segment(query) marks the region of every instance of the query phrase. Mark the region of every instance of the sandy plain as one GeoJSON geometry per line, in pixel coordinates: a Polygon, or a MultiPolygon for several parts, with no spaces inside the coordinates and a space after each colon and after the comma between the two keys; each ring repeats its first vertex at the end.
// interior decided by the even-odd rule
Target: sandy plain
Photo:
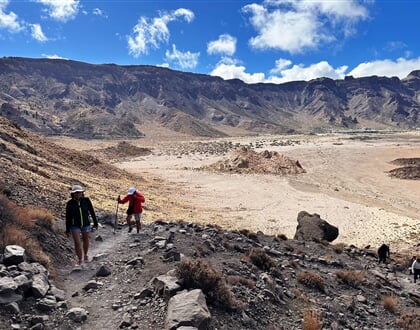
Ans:
{"type": "MultiPolygon", "coordinates": [[[[268,136],[228,138],[213,140],[194,140],[189,137],[157,136],[150,133],[151,138],[128,141],[133,145],[152,148],[152,154],[114,163],[118,167],[139,175],[150,181],[157,181],[175,202],[185,205],[183,219],[206,224],[215,224],[228,229],[248,229],[252,231],[261,231],[267,234],[284,234],[289,238],[293,238],[297,224],[297,215],[301,211],[318,214],[325,220],[339,228],[339,237],[333,243],[341,242],[362,247],[369,245],[375,247],[384,242],[391,243],[391,249],[415,248],[419,254],[420,214],[420,180],[401,180],[388,175],[388,171],[399,166],[391,163],[395,158],[420,158],[420,132],[401,134],[339,134],[300,136],[268,136]],[[266,150],[276,151],[300,163],[307,173],[291,176],[280,176],[264,174],[243,174],[219,173],[200,170],[201,167],[229,157],[229,150],[223,149],[227,144],[231,146],[245,145],[253,147],[258,152],[266,150]]],[[[101,148],[118,143],[118,141],[87,141],[77,144],[77,149],[88,150],[101,148]]],[[[61,144],[74,148],[75,144],[70,141],[60,140],[61,144]]],[[[168,219],[175,218],[168,205],[168,219]]],[[[148,215],[146,210],[144,217],[147,222],[148,215]]]]}

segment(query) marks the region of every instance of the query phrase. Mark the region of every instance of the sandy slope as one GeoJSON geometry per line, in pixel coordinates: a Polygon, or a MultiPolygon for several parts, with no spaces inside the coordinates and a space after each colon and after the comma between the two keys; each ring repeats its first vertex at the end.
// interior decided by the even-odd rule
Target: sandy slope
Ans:
{"type": "Polygon", "coordinates": [[[383,242],[396,242],[400,247],[419,243],[420,222],[418,218],[420,214],[420,182],[396,179],[388,176],[387,171],[397,166],[390,164],[395,158],[420,157],[420,137],[416,135],[368,136],[370,137],[336,136],[319,137],[296,137],[292,146],[273,146],[271,142],[292,139],[288,137],[242,138],[234,141],[245,145],[251,141],[260,145],[259,150],[275,150],[293,159],[298,160],[307,172],[298,176],[284,177],[269,175],[245,175],[212,173],[195,170],[204,164],[210,164],[226,156],[203,153],[185,152],[181,155],[175,152],[179,145],[163,144],[155,146],[153,155],[117,164],[117,166],[142,175],[148,178],[162,178],[166,180],[174,198],[190,205],[189,219],[204,223],[215,223],[227,228],[247,228],[255,231],[260,230],[268,234],[283,233],[292,238],[297,224],[296,220],[298,212],[302,210],[312,213],[318,213],[322,218],[339,227],[340,235],[336,242],[343,242],[360,246],[370,245],[375,246],[383,242]]]}

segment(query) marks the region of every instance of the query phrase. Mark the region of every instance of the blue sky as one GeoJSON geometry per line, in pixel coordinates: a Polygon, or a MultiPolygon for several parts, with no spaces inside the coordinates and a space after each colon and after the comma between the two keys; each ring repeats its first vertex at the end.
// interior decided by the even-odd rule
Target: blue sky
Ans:
{"type": "Polygon", "coordinates": [[[269,82],[276,83],[325,77],[341,79],[348,75],[359,77],[373,75],[404,78],[412,71],[420,69],[420,0],[370,0],[356,1],[334,0],[327,1],[281,0],[252,1],[232,0],[223,1],[215,0],[166,1],[152,0],[94,0],[0,0],[0,56],[15,56],[37,58],[63,58],[95,64],[112,63],[123,65],[145,65],[164,66],[176,70],[219,76],[226,79],[237,78],[249,83],[269,82]]]}

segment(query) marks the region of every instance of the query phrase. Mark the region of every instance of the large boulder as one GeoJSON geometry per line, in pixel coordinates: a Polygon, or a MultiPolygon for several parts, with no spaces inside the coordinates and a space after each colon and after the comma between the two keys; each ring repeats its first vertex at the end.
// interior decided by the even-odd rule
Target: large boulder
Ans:
{"type": "Polygon", "coordinates": [[[192,327],[201,330],[208,329],[208,325],[211,319],[211,315],[208,309],[205,296],[200,289],[195,289],[191,291],[184,291],[175,295],[170,300],[169,299],[165,324],[165,329],[170,330],[178,329],[181,327],[192,327]]]}
{"type": "Polygon", "coordinates": [[[3,258],[3,262],[5,266],[17,265],[22,262],[24,262],[25,256],[25,250],[23,247],[16,245],[6,245],[3,258]]]}
{"type": "Polygon", "coordinates": [[[337,238],[339,233],[338,228],[330,224],[326,220],[321,219],[319,215],[315,213],[311,214],[305,211],[300,211],[297,218],[298,224],[294,238],[295,240],[308,241],[325,241],[331,242],[337,238]]]}

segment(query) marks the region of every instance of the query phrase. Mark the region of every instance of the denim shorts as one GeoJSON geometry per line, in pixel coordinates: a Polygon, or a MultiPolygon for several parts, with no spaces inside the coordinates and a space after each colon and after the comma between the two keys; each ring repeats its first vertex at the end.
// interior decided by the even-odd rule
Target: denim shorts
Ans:
{"type": "Polygon", "coordinates": [[[76,226],[71,226],[70,229],[71,232],[77,231],[86,232],[91,232],[92,230],[91,226],[89,225],[87,226],[82,227],[76,226]]]}

